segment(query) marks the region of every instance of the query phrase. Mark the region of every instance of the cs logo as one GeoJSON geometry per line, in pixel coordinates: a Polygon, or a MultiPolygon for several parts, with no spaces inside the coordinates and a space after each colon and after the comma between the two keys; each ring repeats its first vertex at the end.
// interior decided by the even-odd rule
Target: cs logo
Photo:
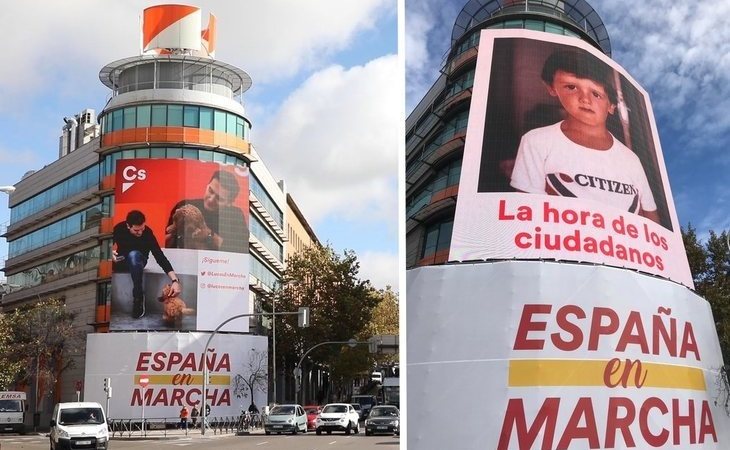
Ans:
{"type": "Polygon", "coordinates": [[[122,176],[125,181],[122,184],[122,193],[126,192],[129,189],[135,184],[135,181],[143,181],[147,178],[146,169],[138,169],[131,165],[124,168],[122,172],[122,176]]]}

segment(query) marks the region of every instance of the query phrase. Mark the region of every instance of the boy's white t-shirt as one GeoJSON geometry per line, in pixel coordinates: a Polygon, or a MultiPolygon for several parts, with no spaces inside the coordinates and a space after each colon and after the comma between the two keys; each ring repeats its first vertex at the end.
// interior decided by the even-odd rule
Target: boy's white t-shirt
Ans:
{"type": "Polygon", "coordinates": [[[629,149],[614,137],[612,147],[607,150],[595,150],[576,144],[566,137],[560,128],[562,121],[549,126],[535,129],[525,133],[520,143],[511,179],[511,186],[521,191],[595,200],[634,213],[639,213],[639,207],[646,211],[652,211],[657,209],[649,184],[639,158],[629,149]]]}

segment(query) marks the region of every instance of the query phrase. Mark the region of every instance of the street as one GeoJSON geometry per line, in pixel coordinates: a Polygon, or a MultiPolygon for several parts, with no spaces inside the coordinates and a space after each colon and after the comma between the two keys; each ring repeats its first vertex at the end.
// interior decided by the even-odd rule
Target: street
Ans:
{"type": "MultiPolygon", "coordinates": [[[[346,435],[339,433],[318,436],[311,432],[304,435],[273,435],[255,434],[244,436],[237,436],[230,434],[201,437],[198,433],[187,437],[175,437],[164,439],[113,439],[110,443],[110,449],[148,449],[154,446],[159,450],[168,449],[205,446],[206,450],[215,449],[250,449],[283,450],[298,449],[313,450],[336,449],[363,450],[378,449],[383,447],[397,449],[400,441],[399,436],[365,436],[363,432],[358,435],[346,435]]],[[[47,449],[49,445],[48,437],[44,434],[38,435],[0,435],[0,449],[5,450],[30,449],[47,449]]]]}

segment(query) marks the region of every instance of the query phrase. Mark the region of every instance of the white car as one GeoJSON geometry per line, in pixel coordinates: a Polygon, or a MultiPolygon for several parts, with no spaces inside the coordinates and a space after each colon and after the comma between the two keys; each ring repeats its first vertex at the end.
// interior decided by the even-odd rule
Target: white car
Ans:
{"type": "Polygon", "coordinates": [[[50,424],[51,425],[49,434],[51,450],[78,448],[91,448],[99,450],[107,450],[109,441],[109,434],[105,415],[101,404],[90,402],[76,402],[72,403],[60,403],[55,405],[50,424]]]}
{"type": "Polygon", "coordinates": [[[283,433],[285,432],[295,434],[299,432],[307,433],[307,416],[302,406],[295,404],[286,404],[284,405],[278,405],[272,408],[267,416],[264,424],[265,434],[278,433],[283,433]]]}
{"type": "Polygon", "coordinates": [[[324,406],[317,420],[316,434],[319,435],[325,430],[329,435],[333,431],[344,431],[347,435],[353,430],[355,434],[359,434],[359,415],[351,404],[339,403],[332,403],[324,406]]]}

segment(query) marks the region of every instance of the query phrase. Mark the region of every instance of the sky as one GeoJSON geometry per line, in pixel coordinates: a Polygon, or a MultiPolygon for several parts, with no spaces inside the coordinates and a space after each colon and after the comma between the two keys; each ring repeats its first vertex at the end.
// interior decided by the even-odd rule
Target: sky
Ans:
{"type": "MultiPolygon", "coordinates": [[[[691,2],[678,2],[674,0],[587,0],[606,25],[612,46],[612,59],[622,66],[648,92],[653,108],[671,188],[680,225],[685,228],[690,223],[701,239],[707,239],[710,229],[719,232],[730,228],[730,107],[730,27],[726,24],[730,13],[730,0],[699,0],[691,2]]],[[[453,23],[467,0],[405,0],[405,37],[406,113],[410,113],[435,80],[449,47],[453,23]]]]}
{"type": "MultiPolygon", "coordinates": [[[[397,9],[395,0],[328,0],[244,2],[220,0],[184,2],[201,8],[204,26],[209,13],[216,14],[218,34],[216,59],[243,69],[254,79],[251,89],[244,94],[243,104],[253,125],[251,142],[275,178],[282,179],[322,243],[330,243],[336,251],[355,250],[361,265],[360,278],[369,279],[375,288],[398,287],[398,158],[404,106],[402,64],[398,59],[397,9]]],[[[28,170],[37,170],[58,159],[58,141],[65,116],[72,116],[89,107],[100,113],[111,92],[98,79],[99,70],[110,62],[139,54],[139,18],[144,8],[166,2],[131,0],[121,2],[77,0],[51,1],[4,2],[0,16],[0,27],[5,37],[4,63],[0,67],[0,185],[15,185],[28,170]]],[[[9,223],[8,197],[0,193],[0,232],[9,223]]],[[[7,244],[0,239],[0,258],[7,259],[7,244]]]]}

